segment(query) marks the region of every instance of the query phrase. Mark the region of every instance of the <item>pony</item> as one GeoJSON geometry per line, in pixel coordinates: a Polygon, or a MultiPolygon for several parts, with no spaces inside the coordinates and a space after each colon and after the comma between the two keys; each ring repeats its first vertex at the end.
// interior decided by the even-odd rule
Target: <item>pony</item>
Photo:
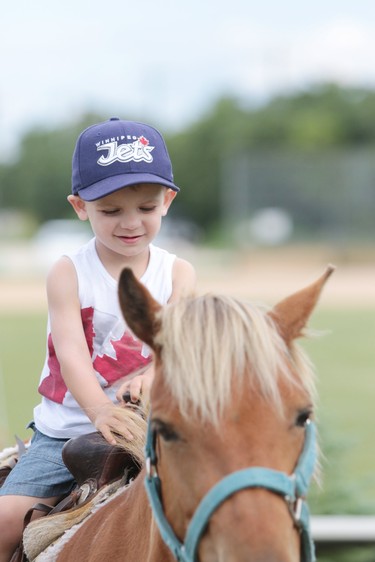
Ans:
{"type": "MultiPolygon", "coordinates": [[[[212,294],[187,297],[162,308],[127,268],[122,272],[119,283],[119,298],[125,321],[134,334],[153,350],[155,375],[151,390],[145,465],[134,481],[80,525],[56,554],[39,560],[98,562],[107,558],[113,562],[198,562],[311,562],[316,559],[310,535],[308,510],[305,498],[316,463],[314,408],[316,393],[312,364],[295,340],[305,334],[308,320],[315,307],[322,289],[334,269],[331,265],[317,281],[283,300],[271,309],[227,296],[212,294]]],[[[126,446],[127,438],[117,437],[126,446]]]]}

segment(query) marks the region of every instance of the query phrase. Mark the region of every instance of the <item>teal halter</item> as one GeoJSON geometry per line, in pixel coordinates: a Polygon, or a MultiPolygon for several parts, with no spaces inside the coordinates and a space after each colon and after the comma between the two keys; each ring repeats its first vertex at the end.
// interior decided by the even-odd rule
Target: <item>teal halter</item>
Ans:
{"type": "Polygon", "coordinates": [[[156,434],[151,430],[151,425],[149,419],[146,446],[146,469],[145,486],[157,525],[164,541],[171,551],[178,562],[197,562],[197,553],[200,540],[208,524],[209,519],[214,512],[228,497],[241,490],[251,488],[264,488],[283,497],[287,504],[294,522],[301,534],[301,542],[302,562],[316,562],[314,547],[311,535],[309,521],[309,511],[305,499],[314,470],[316,459],[316,432],[314,423],[307,421],[306,426],[305,444],[294,473],[290,475],[279,471],[261,467],[253,467],[240,470],[226,476],[211,489],[200,502],[189,524],[184,543],[179,541],[164,514],[161,498],[161,482],[157,472],[157,461],[155,449],[156,434]]]}

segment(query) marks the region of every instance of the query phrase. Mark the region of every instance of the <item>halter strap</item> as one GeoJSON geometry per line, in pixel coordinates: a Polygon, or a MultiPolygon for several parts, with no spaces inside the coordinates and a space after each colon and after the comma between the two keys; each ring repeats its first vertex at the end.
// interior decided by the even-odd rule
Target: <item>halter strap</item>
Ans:
{"type": "Polygon", "coordinates": [[[306,494],[314,469],[316,458],[316,445],[315,424],[308,422],[306,426],[305,444],[293,475],[261,467],[253,467],[237,471],[226,476],[211,489],[200,502],[189,524],[184,544],[179,541],[165,516],[161,500],[161,482],[156,470],[155,436],[148,425],[146,448],[146,464],[147,474],[145,480],[145,484],[150,503],[163,540],[171,550],[177,561],[186,562],[196,562],[199,543],[211,516],[220,505],[229,497],[240,490],[254,488],[263,488],[282,496],[287,503],[294,521],[300,530],[303,556],[303,562],[315,562],[314,547],[311,536],[309,524],[309,511],[304,498],[306,494]]]}

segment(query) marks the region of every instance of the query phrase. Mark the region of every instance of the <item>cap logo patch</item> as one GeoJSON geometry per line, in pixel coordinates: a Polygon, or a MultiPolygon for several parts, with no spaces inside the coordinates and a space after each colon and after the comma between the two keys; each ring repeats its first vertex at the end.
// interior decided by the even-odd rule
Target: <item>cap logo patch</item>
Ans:
{"type": "Polygon", "coordinates": [[[107,139],[101,143],[96,143],[97,151],[106,151],[106,153],[101,155],[97,162],[100,166],[107,166],[115,162],[131,162],[129,161],[139,162],[143,161],[149,163],[153,162],[153,157],[151,153],[155,147],[149,145],[149,141],[144,136],[136,137],[131,137],[130,135],[126,137],[124,136],[107,139]],[[135,139],[134,142],[119,144],[119,141],[126,139],[135,139]]]}

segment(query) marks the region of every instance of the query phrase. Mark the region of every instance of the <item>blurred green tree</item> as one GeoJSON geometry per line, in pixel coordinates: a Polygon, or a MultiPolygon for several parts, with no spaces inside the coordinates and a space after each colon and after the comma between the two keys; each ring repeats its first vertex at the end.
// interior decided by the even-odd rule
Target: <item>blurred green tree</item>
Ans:
{"type": "Polygon", "coordinates": [[[78,123],[71,126],[57,129],[52,131],[37,129],[30,131],[22,140],[20,145],[19,156],[16,162],[8,166],[0,166],[0,189],[2,206],[22,209],[31,214],[40,222],[53,218],[68,217],[71,213],[70,205],[65,204],[66,197],[71,191],[71,164],[72,154],[77,136],[82,129],[103,118],[93,115],[87,115],[78,123]]]}
{"type": "MultiPolygon", "coordinates": [[[[306,224],[317,225],[335,218],[337,209],[331,203],[344,195],[340,193],[341,177],[349,178],[352,173],[353,189],[359,190],[366,215],[359,213],[362,224],[368,223],[369,208],[375,205],[371,191],[373,184],[373,171],[368,159],[375,143],[375,90],[343,88],[333,84],[325,84],[301,92],[276,97],[263,106],[247,106],[234,98],[222,98],[199,120],[177,133],[166,135],[168,148],[172,159],[176,181],[184,190],[173,207],[173,216],[188,217],[208,233],[220,225],[228,198],[243,195],[252,185],[252,205],[259,194],[266,193],[266,200],[258,200],[258,205],[280,204],[279,200],[287,202],[288,210],[298,216],[310,207],[314,216],[306,219],[306,224]],[[363,148],[367,151],[364,158],[353,158],[355,170],[347,172],[344,162],[349,162],[344,153],[335,160],[339,148],[350,149],[354,154],[363,148]],[[269,185],[269,172],[275,162],[276,181],[280,165],[290,174],[269,185]],[[252,184],[254,176],[260,173],[259,167],[248,168],[257,161],[269,168],[264,178],[252,184]],[[290,166],[294,153],[298,167],[293,171],[290,166]],[[355,186],[359,175],[362,175],[362,187],[355,186]],[[317,199],[316,192],[318,183],[320,192],[317,199]],[[328,200],[323,199],[330,189],[328,200]],[[284,161],[282,153],[289,155],[284,161]]],[[[78,123],[51,131],[38,129],[29,132],[21,141],[18,160],[12,164],[0,166],[0,202],[3,207],[14,207],[31,213],[38,221],[69,216],[71,210],[63,201],[70,191],[71,158],[76,137],[82,128],[104,118],[97,115],[86,115],[78,123]]],[[[344,188],[348,194],[351,189],[349,185],[344,188]]]]}

